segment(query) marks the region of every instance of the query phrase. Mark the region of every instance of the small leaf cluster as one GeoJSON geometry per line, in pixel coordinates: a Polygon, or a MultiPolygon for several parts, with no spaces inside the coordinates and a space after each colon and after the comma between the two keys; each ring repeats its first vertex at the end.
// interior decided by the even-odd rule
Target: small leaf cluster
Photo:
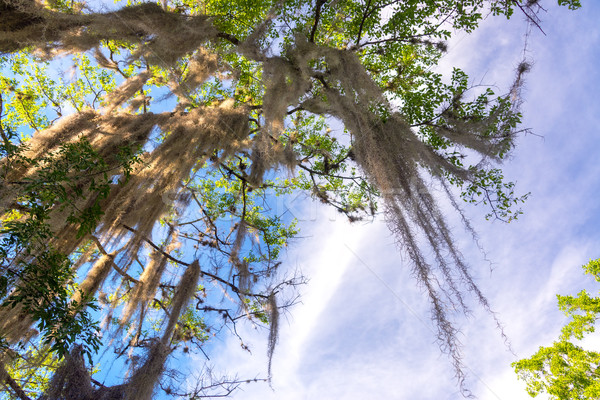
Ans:
{"type": "Polygon", "coordinates": [[[514,192],[515,182],[505,182],[503,178],[503,172],[499,169],[496,168],[488,170],[480,170],[475,172],[471,181],[463,184],[463,190],[461,194],[462,199],[469,203],[489,205],[491,211],[484,216],[488,220],[492,218],[508,222],[515,220],[524,212],[519,208],[515,208],[520,204],[526,201],[530,193],[520,196],[516,196],[514,192]]]}

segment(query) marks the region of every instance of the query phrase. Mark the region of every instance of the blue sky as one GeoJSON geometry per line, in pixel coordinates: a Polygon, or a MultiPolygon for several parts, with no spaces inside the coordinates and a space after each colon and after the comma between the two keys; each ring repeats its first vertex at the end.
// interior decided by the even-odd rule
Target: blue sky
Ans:
{"type": "MultiPolygon", "coordinates": [[[[566,320],[556,308],[556,294],[575,294],[584,287],[598,293],[591,278],[584,276],[580,266],[592,258],[600,258],[600,217],[599,110],[597,99],[600,79],[597,67],[600,61],[600,4],[588,1],[578,13],[552,6],[541,16],[546,36],[533,29],[527,56],[535,62],[523,92],[524,127],[531,128],[534,134],[524,135],[504,168],[507,178],[517,181],[519,191],[532,193],[519,220],[510,224],[484,221],[484,209],[465,208],[493,265],[489,265],[455,217],[449,216],[455,227],[454,234],[478,281],[504,325],[518,358],[531,355],[540,345],[550,345],[566,320]]],[[[300,269],[311,280],[302,290],[302,301],[284,319],[273,363],[273,390],[266,385],[247,385],[232,397],[239,400],[354,399],[461,399],[448,358],[438,350],[425,294],[417,288],[407,265],[383,222],[349,224],[315,203],[294,204],[294,210],[304,210],[301,237],[288,250],[287,267],[300,269]]],[[[468,386],[479,399],[517,400],[530,398],[509,365],[519,359],[508,351],[490,316],[473,305],[473,316],[459,319],[468,386]]],[[[485,82],[507,91],[521,56],[525,25],[519,15],[510,22],[490,18],[475,35],[460,35],[449,43],[449,52],[442,64],[442,71],[458,65],[469,73],[473,83],[485,82]]],[[[235,338],[223,338],[213,351],[215,369],[250,377],[266,375],[266,332],[247,325],[241,329],[254,354],[243,352],[235,338]]],[[[584,342],[589,349],[600,349],[600,334],[584,342]]]]}

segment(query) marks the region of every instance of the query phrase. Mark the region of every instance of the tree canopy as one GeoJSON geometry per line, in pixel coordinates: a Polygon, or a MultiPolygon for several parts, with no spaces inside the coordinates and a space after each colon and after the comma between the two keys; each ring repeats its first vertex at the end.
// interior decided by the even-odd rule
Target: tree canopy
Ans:
{"type": "MultiPolygon", "coordinates": [[[[475,234],[459,207],[459,199],[489,207],[488,217],[509,221],[519,216],[519,205],[527,196],[515,195],[513,182],[505,182],[498,165],[510,152],[520,128],[520,89],[530,64],[525,60],[517,67],[514,84],[502,94],[470,85],[468,76],[456,67],[449,78],[434,70],[454,32],[473,32],[485,16],[510,17],[516,12],[539,29],[540,2],[515,0],[359,1],[351,0],[215,1],[165,0],[159,4],[134,1],[110,8],[76,1],[0,0],[0,219],[0,337],[2,344],[0,376],[10,396],[18,398],[149,399],[159,387],[166,395],[191,398],[228,394],[242,382],[208,375],[189,384],[184,373],[170,368],[170,360],[203,351],[210,338],[244,319],[268,327],[270,357],[276,344],[279,312],[295,302],[293,288],[305,278],[280,272],[282,251],[297,233],[296,222],[272,207],[274,197],[304,190],[354,221],[383,213],[400,247],[409,257],[415,278],[428,295],[441,349],[450,355],[460,383],[463,379],[459,345],[448,309],[468,311],[465,295],[470,294],[487,310],[491,311],[453,240],[451,232],[428,183],[438,181],[466,225],[475,234]],[[127,376],[99,381],[90,369],[110,353],[115,362],[129,370],[127,376]]],[[[581,6],[578,0],[558,0],[573,10],[581,6]]]]}
{"type": "MultiPolygon", "coordinates": [[[[533,398],[541,393],[548,393],[551,399],[571,399],[575,400],[596,399],[600,397],[600,352],[586,350],[572,341],[583,339],[585,335],[595,331],[595,325],[600,315],[600,297],[592,297],[586,290],[582,290],[577,296],[569,296],[557,295],[559,309],[569,317],[570,321],[562,328],[560,339],[548,347],[541,346],[537,352],[529,358],[523,359],[512,364],[518,376],[527,383],[527,391],[533,398]]],[[[600,283],[600,259],[596,259],[583,266],[585,273],[593,276],[596,281],[600,283]]]]}

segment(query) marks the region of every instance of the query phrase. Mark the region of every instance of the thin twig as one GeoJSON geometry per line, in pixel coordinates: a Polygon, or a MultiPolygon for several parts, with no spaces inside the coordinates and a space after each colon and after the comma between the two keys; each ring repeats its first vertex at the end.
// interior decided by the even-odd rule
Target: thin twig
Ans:
{"type": "MultiPolygon", "coordinates": [[[[519,0],[510,0],[515,4],[516,4],[519,9],[523,12],[529,21],[533,24],[545,35],[547,34],[544,31],[541,27],[539,23],[533,16],[528,13],[524,7],[520,4],[519,0]]],[[[535,14],[535,12],[529,7],[527,8],[536,15],[535,14]]]]}
{"type": "MultiPolygon", "coordinates": [[[[229,287],[233,292],[242,294],[248,296],[267,298],[268,296],[260,294],[245,292],[241,291],[238,287],[224,279],[214,274],[201,270],[200,272],[201,276],[205,275],[229,287]]],[[[143,237],[142,239],[158,252],[170,260],[184,266],[188,266],[191,264],[175,258],[168,253],[164,251],[147,237],[143,237]]],[[[126,229],[133,233],[138,233],[137,230],[124,224],[122,226],[126,229]]]]}

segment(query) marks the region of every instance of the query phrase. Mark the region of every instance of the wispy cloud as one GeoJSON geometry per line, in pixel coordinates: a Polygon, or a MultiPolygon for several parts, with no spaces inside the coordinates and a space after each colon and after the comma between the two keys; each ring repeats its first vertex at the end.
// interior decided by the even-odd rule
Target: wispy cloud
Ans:
{"type": "MultiPolygon", "coordinates": [[[[548,344],[557,336],[564,319],[556,307],[555,293],[574,293],[584,287],[594,287],[578,267],[591,258],[600,257],[600,162],[599,106],[596,98],[600,82],[597,66],[600,61],[599,4],[585,4],[581,11],[573,13],[553,8],[543,17],[546,36],[534,32],[529,45],[536,65],[527,80],[524,105],[525,125],[544,138],[529,135],[522,138],[514,156],[505,166],[507,178],[518,181],[518,187],[533,194],[520,220],[510,225],[482,222],[479,211],[470,211],[479,231],[482,244],[495,264],[493,272],[459,227],[455,230],[480,284],[498,313],[519,357],[529,356],[541,344],[548,344]]],[[[330,221],[331,214],[319,209],[314,221],[303,225],[303,234],[309,236],[290,250],[288,264],[299,267],[311,280],[303,290],[303,302],[295,307],[282,325],[280,344],[275,353],[273,391],[266,385],[247,386],[233,398],[246,400],[347,399],[461,399],[448,359],[438,351],[425,296],[417,287],[383,223],[364,225],[330,221]]],[[[468,384],[480,399],[516,400],[529,398],[509,366],[517,358],[509,352],[488,314],[475,309],[473,317],[461,322],[465,362],[470,371],[468,384]]],[[[447,64],[468,67],[476,84],[481,80],[506,88],[519,59],[524,24],[517,19],[509,24],[491,21],[476,37],[465,37],[451,44],[447,64]]],[[[252,356],[242,351],[234,338],[226,339],[218,349],[220,367],[239,372],[240,376],[266,375],[266,333],[247,326],[242,329],[254,351],[252,356]]],[[[600,347],[600,339],[590,338],[585,344],[600,347]]]]}

